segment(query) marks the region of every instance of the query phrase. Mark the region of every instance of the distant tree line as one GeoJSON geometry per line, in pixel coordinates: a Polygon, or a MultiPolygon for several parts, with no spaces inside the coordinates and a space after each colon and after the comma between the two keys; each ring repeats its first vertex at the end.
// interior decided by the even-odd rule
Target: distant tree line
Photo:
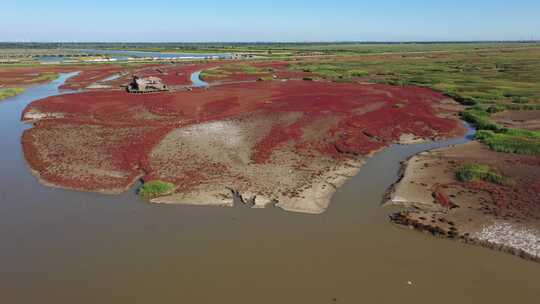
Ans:
{"type": "Polygon", "coordinates": [[[217,49],[254,48],[258,49],[265,48],[270,48],[274,49],[308,47],[339,45],[347,46],[348,45],[398,45],[421,44],[429,45],[432,44],[476,44],[480,43],[485,44],[494,43],[540,43],[540,41],[530,41],[434,41],[430,42],[422,41],[398,42],[370,41],[314,42],[216,42],[199,43],[179,42],[131,42],[127,43],[115,42],[16,42],[0,42],[0,49],[14,48],[23,49],[129,49],[133,50],[140,49],[148,49],[152,48],[161,49],[198,50],[217,49]]]}

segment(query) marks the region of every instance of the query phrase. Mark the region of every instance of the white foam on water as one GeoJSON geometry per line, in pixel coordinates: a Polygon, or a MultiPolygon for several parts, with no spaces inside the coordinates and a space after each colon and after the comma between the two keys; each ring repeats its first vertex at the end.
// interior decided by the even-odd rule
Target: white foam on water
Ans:
{"type": "Polygon", "coordinates": [[[486,226],[479,232],[472,235],[480,240],[499,245],[503,245],[522,250],[527,253],[540,258],[540,232],[536,229],[504,222],[496,222],[496,223],[486,226]]]}

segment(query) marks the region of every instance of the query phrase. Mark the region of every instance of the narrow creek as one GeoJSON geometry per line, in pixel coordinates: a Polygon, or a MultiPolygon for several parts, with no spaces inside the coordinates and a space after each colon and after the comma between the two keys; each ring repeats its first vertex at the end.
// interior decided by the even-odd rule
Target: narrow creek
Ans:
{"type": "Polygon", "coordinates": [[[289,213],[277,209],[221,208],[152,205],[139,200],[132,190],[116,197],[49,188],[40,185],[27,169],[21,152],[20,137],[26,126],[19,121],[21,112],[29,102],[59,93],[57,88],[70,74],[63,74],[59,79],[49,84],[30,88],[22,94],[0,102],[0,169],[0,294],[6,303],[273,303],[433,303],[538,303],[540,292],[537,281],[540,276],[540,266],[500,252],[440,239],[400,228],[389,223],[388,214],[393,210],[380,207],[382,195],[398,177],[400,162],[421,151],[467,142],[471,136],[453,140],[406,146],[394,145],[371,157],[357,175],[338,190],[328,211],[318,216],[289,213]]]}
{"type": "Polygon", "coordinates": [[[204,87],[208,87],[209,85],[208,83],[202,80],[200,76],[201,76],[202,71],[198,71],[191,74],[190,79],[192,83],[192,87],[197,87],[199,88],[204,87]]]}

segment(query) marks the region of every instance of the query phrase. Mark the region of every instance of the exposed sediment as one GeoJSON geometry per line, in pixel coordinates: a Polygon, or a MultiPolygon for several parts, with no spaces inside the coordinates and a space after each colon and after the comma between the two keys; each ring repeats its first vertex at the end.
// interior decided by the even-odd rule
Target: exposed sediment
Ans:
{"type": "Polygon", "coordinates": [[[535,169],[540,163],[539,157],[518,155],[494,152],[477,142],[471,142],[466,144],[422,153],[414,156],[404,163],[402,179],[396,183],[388,194],[386,204],[407,208],[408,209],[390,216],[395,223],[428,232],[434,235],[458,240],[504,251],[529,259],[540,261],[540,173],[535,169]],[[509,179],[508,184],[502,185],[484,181],[458,182],[455,176],[456,171],[462,166],[470,163],[487,165],[509,179]]]}
{"type": "MultiPolygon", "coordinates": [[[[171,182],[178,186],[176,193],[152,199],[157,203],[180,203],[231,207],[234,194],[260,208],[272,204],[289,211],[316,213],[325,211],[335,190],[358,171],[366,156],[394,142],[411,142],[427,138],[451,137],[464,133],[456,115],[459,106],[438,93],[424,88],[298,81],[264,81],[220,85],[208,90],[196,89],[191,92],[174,92],[134,96],[120,91],[103,90],[51,97],[31,103],[23,113],[22,120],[36,123],[34,127],[25,131],[22,142],[29,166],[47,184],[76,190],[106,192],[128,188],[141,173],[144,180],[161,180],[171,182]]],[[[161,71],[176,79],[173,70],[161,71]]]]}

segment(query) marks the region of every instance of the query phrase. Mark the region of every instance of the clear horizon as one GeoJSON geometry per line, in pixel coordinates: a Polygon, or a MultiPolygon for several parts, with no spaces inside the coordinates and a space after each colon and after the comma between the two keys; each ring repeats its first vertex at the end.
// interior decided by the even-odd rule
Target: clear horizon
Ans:
{"type": "Polygon", "coordinates": [[[207,1],[201,4],[191,2],[159,0],[150,3],[139,0],[110,2],[101,0],[83,4],[64,0],[48,2],[27,0],[6,3],[0,17],[0,27],[10,30],[0,32],[0,41],[13,42],[239,42],[409,42],[526,41],[540,39],[540,20],[537,16],[540,9],[540,1],[518,0],[513,2],[480,0],[473,2],[457,0],[452,3],[436,3],[432,1],[412,0],[405,5],[396,0],[390,0],[375,2],[342,0],[339,5],[321,1],[291,1],[277,0],[270,3],[255,3],[246,1],[232,0],[227,2],[207,1]]]}
{"type": "Polygon", "coordinates": [[[334,43],[339,44],[390,44],[420,44],[439,43],[443,44],[448,43],[499,43],[540,43],[540,40],[535,39],[521,40],[514,40],[436,40],[429,40],[417,41],[413,40],[393,41],[356,41],[352,40],[348,41],[315,41],[251,41],[89,41],[64,41],[60,40],[24,41],[14,41],[0,40],[0,43],[40,43],[47,44],[45,43],[90,44],[94,43],[98,44],[102,43],[107,44],[139,44],[137,43],[146,44],[268,44],[304,44],[315,44],[319,43],[324,44],[330,44],[334,43]]]}

